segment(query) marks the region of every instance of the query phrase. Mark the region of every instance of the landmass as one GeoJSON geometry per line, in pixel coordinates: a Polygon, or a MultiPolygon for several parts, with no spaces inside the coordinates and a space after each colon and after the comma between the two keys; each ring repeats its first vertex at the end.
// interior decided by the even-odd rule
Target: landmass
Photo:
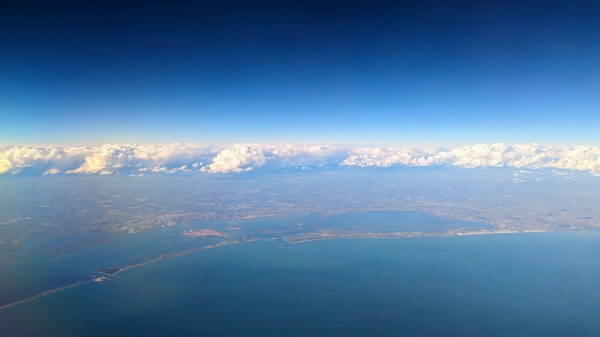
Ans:
{"type": "Polygon", "coordinates": [[[198,238],[215,236],[219,237],[228,238],[229,236],[228,234],[209,229],[199,229],[197,230],[188,230],[183,232],[183,235],[187,237],[194,237],[198,238]]]}
{"type": "Polygon", "coordinates": [[[316,240],[339,239],[364,239],[387,238],[418,237],[423,237],[427,236],[431,237],[438,236],[455,236],[474,235],[497,234],[522,233],[546,232],[542,230],[524,230],[520,231],[514,230],[482,230],[472,231],[464,230],[458,231],[432,232],[364,232],[342,231],[321,230],[319,231],[302,234],[292,235],[284,237],[285,241],[293,244],[298,243],[316,240]]]}

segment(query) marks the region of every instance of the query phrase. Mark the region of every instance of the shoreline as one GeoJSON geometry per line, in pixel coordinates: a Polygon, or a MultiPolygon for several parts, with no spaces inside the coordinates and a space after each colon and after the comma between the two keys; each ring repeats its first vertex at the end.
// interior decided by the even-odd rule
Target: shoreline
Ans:
{"type": "MultiPolygon", "coordinates": [[[[363,233],[357,232],[329,231],[315,232],[304,234],[283,237],[281,239],[292,246],[285,248],[292,248],[293,245],[305,242],[325,240],[362,239],[390,239],[424,237],[440,237],[463,236],[486,235],[532,233],[567,232],[575,232],[574,230],[562,231],[532,230],[517,231],[515,230],[505,230],[489,231],[452,232],[395,232],[387,233],[367,232],[363,233]],[[327,235],[325,236],[309,236],[311,235],[327,235]],[[299,237],[297,241],[292,237],[299,237]],[[309,237],[303,238],[299,238],[306,235],[309,237]]],[[[92,273],[102,274],[111,277],[118,277],[116,275],[124,271],[152,263],[209,249],[248,242],[261,241],[270,241],[281,245],[283,244],[272,239],[258,238],[251,237],[230,241],[224,241],[211,245],[186,250],[179,252],[159,256],[153,259],[122,266],[110,267],[92,271],[92,273]]],[[[65,290],[92,282],[102,282],[97,280],[97,277],[89,277],[75,283],[52,289],[47,290],[32,296],[0,306],[0,310],[4,310],[14,306],[65,290]]]]}
{"type": "MultiPolygon", "coordinates": [[[[115,275],[126,270],[152,263],[192,253],[203,250],[215,248],[230,245],[261,240],[257,238],[247,238],[231,241],[223,241],[216,244],[190,249],[183,251],[160,256],[150,260],[118,267],[111,267],[98,270],[93,270],[92,273],[102,274],[111,277],[117,277],[115,275]],[[107,272],[107,269],[114,269],[116,270],[107,272]]],[[[46,290],[37,294],[20,300],[5,304],[0,306],[0,310],[4,310],[17,305],[27,302],[52,294],[89,283],[93,281],[99,283],[103,281],[97,281],[98,277],[89,277],[75,283],[52,289],[46,290]]]]}
{"type": "MultiPolygon", "coordinates": [[[[426,237],[442,237],[463,236],[486,235],[512,234],[527,233],[539,233],[558,232],[560,231],[536,230],[525,230],[521,231],[513,230],[503,230],[489,231],[452,232],[392,232],[388,233],[374,232],[367,232],[363,233],[357,232],[333,231],[321,231],[304,234],[286,236],[282,239],[291,245],[299,243],[321,240],[354,239],[390,239],[403,238],[426,237]]],[[[569,232],[574,232],[574,230],[569,230],[569,232]]]]}

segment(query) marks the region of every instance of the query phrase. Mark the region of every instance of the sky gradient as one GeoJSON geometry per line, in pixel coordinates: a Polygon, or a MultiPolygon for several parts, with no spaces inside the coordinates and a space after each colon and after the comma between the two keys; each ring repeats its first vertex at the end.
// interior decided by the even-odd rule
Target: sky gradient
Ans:
{"type": "Polygon", "coordinates": [[[0,14],[0,145],[98,145],[106,143],[158,143],[189,142],[209,144],[229,144],[239,142],[262,142],[460,146],[478,143],[540,143],[551,145],[600,144],[600,3],[591,1],[272,1],[136,2],[22,2],[4,6],[0,14]]]}

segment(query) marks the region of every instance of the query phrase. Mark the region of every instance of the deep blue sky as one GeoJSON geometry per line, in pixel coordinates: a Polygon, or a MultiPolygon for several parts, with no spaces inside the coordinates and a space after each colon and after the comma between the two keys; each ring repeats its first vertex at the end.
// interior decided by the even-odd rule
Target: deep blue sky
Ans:
{"type": "Polygon", "coordinates": [[[0,9],[0,144],[95,145],[105,143],[161,143],[177,141],[211,143],[254,142],[423,144],[458,145],[479,142],[541,142],[547,144],[600,144],[600,3],[596,1],[303,1],[222,1],[175,2],[91,2],[17,1],[0,9]]]}

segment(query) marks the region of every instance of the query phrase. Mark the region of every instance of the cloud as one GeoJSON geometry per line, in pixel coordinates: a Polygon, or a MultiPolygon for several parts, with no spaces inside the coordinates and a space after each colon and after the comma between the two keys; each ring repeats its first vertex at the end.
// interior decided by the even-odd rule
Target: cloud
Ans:
{"type": "Polygon", "coordinates": [[[337,166],[341,160],[347,156],[348,149],[346,149],[331,145],[305,145],[283,144],[236,144],[231,147],[220,151],[208,166],[202,168],[203,172],[220,173],[243,172],[266,166],[273,169],[299,168],[309,166],[322,166],[333,165],[337,166]]]}
{"type": "Polygon", "coordinates": [[[215,173],[225,173],[249,171],[257,167],[264,165],[267,159],[261,145],[247,145],[239,144],[221,151],[217,155],[212,161],[212,164],[208,165],[208,168],[204,168],[204,171],[215,173]]]}
{"type": "Polygon", "coordinates": [[[13,147],[4,151],[0,156],[0,173],[21,171],[23,168],[43,165],[51,161],[56,169],[67,167],[75,162],[80,161],[85,157],[84,148],[72,148],[66,149],[55,147],[42,148],[36,147],[13,147]]]}
{"type": "Polygon", "coordinates": [[[167,173],[186,172],[191,172],[191,170],[187,169],[187,165],[181,165],[183,166],[169,169],[168,168],[164,166],[160,167],[154,167],[150,169],[141,169],[138,171],[149,171],[153,173],[167,173]]]}
{"type": "Polygon", "coordinates": [[[198,162],[207,161],[215,155],[215,149],[197,144],[183,144],[178,143],[165,145],[117,145],[107,144],[97,147],[74,147],[66,148],[50,147],[46,148],[38,147],[12,147],[0,154],[0,173],[15,172],[20,171],[24,168],[40,169],[46,174],[64,173],[69,174],[110,174],[120,170],[131,171],[137,168],[144,168],[165,167],[165,172],[180,168],[188,161],[198,162]]]}
{"type": "Polygon", "coordinates": [[[314,167],[331,166],[337,166],[348,154],[349,148],[330,145],[302,145],[280,144],[265,145],[266,150],[269,155],[269,161],[271,166],[278,168],[298,168],[310,166],[314,167]]]}
{"type": "Polygon", "coordinates": [[[537,144],[508,145],[503,143],[471,145],[447,149],[438,147],[360,147],[325,145],[266,144],[238,144],[228,147],[221,147],[177,143],[164,145],[118,145],[108,144],[96,147],[13,147],[0,152],[0,173],[38,172],[45,175],[64,174],[112,174],[121,172],[173,173],[196,172],[221,173],[239,173],[258,169],[277,170],[343,166],[370,167],[414,166],[456,166],[468,168],[487,167],[509,167],[535,169],[546,168],[588,172],[600,176],[600,147],[580,145],[574,146],[556,146],[548,147],[537,144]]]}
{"type": "Polygon", "coordinates": [[[393,147],[384,149],[378,148],[369,148],[357,149],[340,164],[346,166],[367,166],[388,167],[397,165],[414,166],[453,165],[467,168],[486,167],[509,167],[538,169],[543,168],[551,168],[591,172],[589,173],[600,176],[600,147],[579,145],[571,147],[564,146],[558,147],[545,147],[538,144],[524,144],[511,146],[503,143],[495,144],[480,144],[449,149],[419,148],[393,147]]]}
{"type": "Polygon", "coordinates": [[[10,160],[3,158],[1,158],[0,161],[0,174],[3,173],[7,172],[13,168],[11,167],[15,166],[13,164],[10,160]]]}
{"type": "Polygon", "coordinates": [[[405,166],[426,166],[444,164],[446,160],[443,155],[434,156],[439,149],[435,148],[398,147],[382,148],[376,147],[374,148],[360,148],[353,150],[351,155],[341,162],[341,166],[380,167],[388,167],[400,165],[405,166]]]}
{"type": "Polygon", "coordinates": [[[52,175],[61,173],[63,171],[56,169],[51,169],[46,171],[42,174],[45,175],[52,175]]]}
{"type": "Polygon", "coordinates": [[[111,173],[111,169],[116,169],[121,168],[131,163],[135,156],[135,151],[132,146],[112,145],[108,144],[101,147],[95,151],[87,155],[83,164],[76,169],[67,171],[66,173],[99,173],[102,175],[111,173]]]}

